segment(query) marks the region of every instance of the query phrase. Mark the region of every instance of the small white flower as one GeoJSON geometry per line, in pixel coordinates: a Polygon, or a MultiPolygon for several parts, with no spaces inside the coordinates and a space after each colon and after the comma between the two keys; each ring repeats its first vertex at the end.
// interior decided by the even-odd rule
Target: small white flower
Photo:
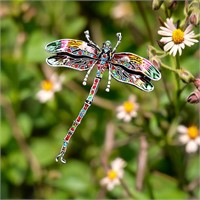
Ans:
{"type": "Polygon", "coordinates": [[[124,120],[126,122],[130,122],[132,118],[137,116],[137,111],[139,107],[139,106],[136,102],[136,97],[133,95],[131,95],[128,100],[123,103],[124,104],[119,106],[116,108],[117,114],[117,118],[120,119],[124,120]]]}
{"type": "Polygon", "coordinates": [[[124,168],[126,165],[125,161],[124,160],[120,158],[116,158],[111,164],[111,168],[107,171],[107,176],[102,179],[100,183],[102,186],[106,186],[107,190],[112,190],[116,185],[120,185],[120,179],[122,179],[124,174],[124,168]]]}
{"type": "Polygon", "coordinates": [[[112,8],[111,12],[111,16],[115,19],[119,20],[120,19],[128,19],[130,20],[132,16],[133,18],[133,13],[132,6],[130,2],[119,2],[112,8]]]}
{"type": "Polygon", "coordinates": [[[53,98],[54,97],[54,93],[61,90],[62,88],[62,86],[63,76],[57,76],[57,74],[53,74],[49,79],[50,80],[43,80],[41,83],[41,89],[36,95],[37,99],[42,103],[44,103],[53,98]]]}
{"type": "Polygon", "coordinates": [[[200,146],[200,133],[197,127],[195,126],[193,126],[187,127],[183,125],[179,125],[177,128],[177,130],[180,134],[179,139],[180,143],[185,144],[186,146],[186,152],[188,153],[192,153],[197,151],[198,150],[198,146],[200,146]]]}
{"type": "Polygon", "coordinates": [[[164,51],[168,52],[167,51],[174,56],[175,56],[178,51],[180,56],[182,53],[182,49],[186,48],[185,47],[185,45],[190,47],[199,41],[195,39],[194,38],[195,35],[193,31],[192,32],[193,25],[190,24],[183,32],[181,29],[178,28],[178,30],[173,23],[173,19],[171,18],[167,18],[165,23],[165,27],[161,26],[159,31],[158,32],[161,36],[165,36],[161,38],[160,42],[162,42],[165,44],[164,49],[164,51]]]}

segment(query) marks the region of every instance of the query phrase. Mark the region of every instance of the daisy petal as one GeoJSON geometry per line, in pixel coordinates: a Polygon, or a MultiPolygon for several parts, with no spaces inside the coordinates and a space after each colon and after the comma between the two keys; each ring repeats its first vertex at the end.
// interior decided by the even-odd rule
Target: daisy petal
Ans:
{"type": "Polygon", "coordinates": [[[160,27],[161,30],[171,33],[172,36],[172,30],[169,29],[165,27],[160,27]]]}
{"type": "Polygon", "coordinates": [[[179,125],[177,128],[177,131],[182,134],[187,134],[188,132],[188,128],[187,127],[183,125],[179,125]]]}
{"type": "Polygon", "coordinates": [[[159,35],[166,36],[172,36],[172,34],[168,32],[160,30],[158,32],[159,35]]]}
{"type": "Polygon", "coordinates": [[[119,112],[117,115],[117,118],[120,119],[121,119],[125,118],[126,114],[126,112],[122,111],[123,112],[119,112]]]}
{"type": "Polygon", "coordinates": [[[169,53],[170,53],[171,56],[171,53],[174,57],[176,55],[177,49],[177,45],[174,45],[171,49],[169,53]]]}
{"type": "Polygon", "coordinates": [[[131,117],[136,117],[137,116],[137,112],[136,111],[132,111],[130,114],[131,117]]]}
{"type": "Polygon", "coordinates": [[[124,107],[125,106],[121,105],[117,107],[116,110],[117,111],[119,112],[124,111],[124,107]]]}
{"type": "Polygon", "coordinates": [[[101,185],[107,185],[109,183],[109,179],[110,178],[107,177],[103,178],[100,182],[101,185]]]}
{"type": "Polygon", "coordinates": [[[193,25],[190,24],[185,30],[184,32],[185,36],[187,34],[192,30],[193,26],[193,25]]]}
{"type": "Polygon", "coordinates": [[[160,41],[161,42],[167,43],[171,41],[172,41],[172,37],[162,37],[160,41]]]}
{"type": "Polygon", "coordinates": [[[131,116],[127,114],[124,118],[125,123],[126,122],[130,122],[131,120],[131,116]]]}
{"type": "Polygon", "coordinates": [[[188,142],[190,139],[187,134],[183,134],[179,136],[179,141],[183,144],[189,143],[188,142]]]}
{"type": "Polygon", "coordinates": [[[190,47],[190,46],[194,45],[194,43],[189,41],[190,40],[185,40],[184,43],[186,45],[190,47]]]}
{"type": "Polygon", "coordinates": [[[198,42],[198,40],[191,38],[185,38],[186,40],[191,42],[196,43],[198,42]]]}
{"type": "Polygon", "coordinates": [[[200,147],[200,136],[196,138],[195,141],[200,147]]]}
{"type": "Polygon", "coordinates": [[[119,169],[124,167],[125,165],[125,161],[124,160],[120,158],[116,158],[116,159],[112,161],[111,166],[111,168],[117,171],[119,169]]]}
{"type": "Polygon", "coordinates": [[[179,44],[178,47],[179,54],[181,57],[182,51],[181,46],[179,44]]]}
{"type": "Polygon", "coordinates": [[[196,35],[195,34],[194,31],[192,31],[189,33],[184,35],[192,37],[196,35]]]}
{"type": "Polygon", "coordinates": [[[169,29],[173,31],[174,30],[176,29],[175,25],[173,23],[173,19],[171,18],[169,19],[167,19],[167,23],[164,24],[169,28],[169,29]]]}
{"type": "Polygon", "coordinates": [[[179,45],[183,50],[185,48],[185,44],[183,43],[179,44],[179,45]]]}
{"type": "Polygon", "coordinates": [[[167,43],[164,47],[164,51],[168,51],[173,47],[174,43],[175,42],[170,41],[172,42],[167,43]]]}
{"type": "Polygon", "coordinates": [[[186,148],[186,152],[188,153],[192,153],[197,151],[198,147],[197,143],[193,140],[191,140],[187,143],[186,148]]]}

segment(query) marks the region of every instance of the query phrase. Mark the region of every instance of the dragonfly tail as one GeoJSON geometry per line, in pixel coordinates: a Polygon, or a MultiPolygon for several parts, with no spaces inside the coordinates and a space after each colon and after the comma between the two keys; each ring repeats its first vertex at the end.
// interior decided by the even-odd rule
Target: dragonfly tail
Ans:
{"type": "Polygon", "coordinates": [[[79,114],[68,131],[64,139],[62,147],[59,154],[58,154],[56,158],[56,162],[60,161],[65,164],[66,162],[66,160],[64,158],[65,152],[66,154],[67,147],[71,138],[79,124],[80,124],[88,109],[91,106],[94,96],[96,93],[98,89],[98,84],[99,86],[100,80],[102,78],[96,77],[94,78],[93,84],[90,90],[90,92],[79,114]]]}
{"type": "Polygon", "coordinates": [[[64,158],[65,153],[66,153],[68,142],[64,140],[62,147],[59,154],[57,156],[55,160],[56,160],[57,163],[59,160],[59,158],[61,162],[65,164],[66,162],[66,160],[64,158]]]}

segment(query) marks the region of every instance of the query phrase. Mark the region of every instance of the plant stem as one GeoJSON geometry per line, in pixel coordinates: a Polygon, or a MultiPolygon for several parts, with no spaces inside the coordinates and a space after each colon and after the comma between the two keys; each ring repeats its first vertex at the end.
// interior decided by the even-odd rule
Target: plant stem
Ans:
{"type": "Polygon", "coordinates": [[[169,66],[165,64],[162,62],[161,61],[161,66],[166,69],[167,69],[176,73],[177,71],[169,66]]]}
{"type": "Polygon", "coordinates": [[[192,38],[196,38],[200,37],[200,33],[198,34],[197,34],[192,38]]]}
{"type": "Polygon", "coordinates": [[[148,34],[149,32],[149,38],[152,45],[154,45],[153,35],[152,34],[150,26],[147,19],[146,12],[143,7],[142,3],[140,1],[136,1],[138,8],[141,14],[143,20],[146,26],[147,32],[148,34]]]}
{"type": "Polygon", "coordinates": [[[2,95],[0,95],[0,100],[1,98],[0,105],[2,105],[5,110],[5,112],[11,127],[13,136],[18,144],[21,151],[24,155],[27,161],[28,162],[33,173],[35,178],[39,180],[41,180],[42,176],[42,170],[39,162],[29,146],[26,141],[24,137],[24,135],[17,121],[17,117],[10,100],[4,96],[2,95]]]}
{"type": "Polygon", "coordinates": [[[169,101],[172,106],[174,106],[173,100],[172,100],[169,89],[168,90],[167,82],[164,78],[163,76],[162,78],[164,87],[168,97],[169,101]]]}
{"type": "MultiPolygon", "coordinates": [[[[176,97],[175,103],[176,101],[176,115],[179,115],[180,107],[180,90],[181,92],[180,85],[180,79],[177,73],[175,77],[176,77],[177,88],[176,92],[176,96],[175,99],[176,97]]],[[[176,69],[179,70],[180,68],[180,64],[179,57],[177,54],[175,58],[176,62],[176,69]]]]}
{"type": "Polygon", "coordinates": [[[154,50],[156,53],[157,54],[162,54],[162,56],[166,56],[167,54],[165,52],[158,50],[153,46],[149,45],[148,47],[150,50],[154,50]],[[164,54],[163,55],[163,53],[164,53],[164,54]]]}
{"type": "MultiPolygon", "coordinates": [[[[176,58],[176,69],[180,69],[180,64],[179,57],[177,54],[175,58],[176,58]]],[[[180,80],[178,75],[176,75],[177,85],[177,91],[179,94],[180,86],[180,80]]]]}
{"type": "Polygon", "coordinates": [[[140,138],[140,151],[138,157],[137,169],[136,180],[136,189],[139,191],[141,191],[143,187],[145,174],[147,165],[148,153],[148,143],[145,135],[142,135],[140,138]]]}
{"type": "Polygon", "coordinates": [[[120,181],[121,185],[126,192],[128,196],[132,198],[133,199],[135,199],[135,197],[129,189],[128,187],[123,180],[120,179],[120,181]]]}

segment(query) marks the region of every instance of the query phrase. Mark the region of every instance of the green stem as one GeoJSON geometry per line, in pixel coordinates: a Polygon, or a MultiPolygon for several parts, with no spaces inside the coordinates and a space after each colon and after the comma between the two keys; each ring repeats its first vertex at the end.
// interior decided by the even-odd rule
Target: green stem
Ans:
{"type": "Polygon", "coordinates": [[[149,47],[148,47],[150,50],[151,52],[152,50],[155,51],[156,54],[162,54],[163,57],[163,53],[165,57],[167,54],[165,52],[158,50],[153,46],[149,45],[149,47]]]}
{"type": "Polygon", "coordinates": [[[177,70],[172,68],[169,66],[161,62],[161,66],[164,68],[174,72],[177,73],[177,70]]]}
{"type": "Polygon", "coordinates": [[[170,92],[167,86],[167,82],[164,78],[163,76],[162,78],[163,84],[168,98],[171,105],[174,107],[173,101],[171,97],[170,92]]]}
{"type": "Polygon", "coordinates": [[[135,197],[129,189],[128,187],[123,180],[120,179],[120,181],[121,185],[129,197],[131,197],[131,199],[135,199],[135,197]]]}
{"type": "MultiPolygon", "coordinates": [[[[177,54],[175,58],[176,58],[176,69],[180,69],[180,62],[178,54],[177,54]]],[[[176,76],[177,84],[177,89],[179,93],[180,87],[180,80],[178,75],[176,76]]]]}
{"type": "Polygon", "coordinates": [[[168,9],[167,8],[165,4],[164,9],[166,17],[167,18],[169,18],[170,17],[168,13],[168,9]]]}
{"type": "MultiPolygon", "coordinates": [[[[180,107],[180,90],[181,92],[180,85],[180,79],[177,73],[175,77],[176,77],[176,79],[177,87],[175,100],[176,104],[176,115],[179,115],[180,107]]],[[[180,68],[180,62],[179,57],[177,54],[175,58],[176,62],[176,69],[179,70],[180,68]]]]}
{"type": "Polygon", "coordinates": [[[153,35],[152,34],[150,26],[147,19],[146,12],[143,7],[142,3],[140,1],[136,1],[138,8],[141,14],[143,20],[146,26],[147,32],[148,34],[149,32],[149,37],[152,45],[154,45],[153,35]]]}
{"type": "Polygon", "coordinates": [[[198,35],[197,33],[194,37],[193,35],[193,38],[197,38],[200,37],[200,33],[198,35]]]}

